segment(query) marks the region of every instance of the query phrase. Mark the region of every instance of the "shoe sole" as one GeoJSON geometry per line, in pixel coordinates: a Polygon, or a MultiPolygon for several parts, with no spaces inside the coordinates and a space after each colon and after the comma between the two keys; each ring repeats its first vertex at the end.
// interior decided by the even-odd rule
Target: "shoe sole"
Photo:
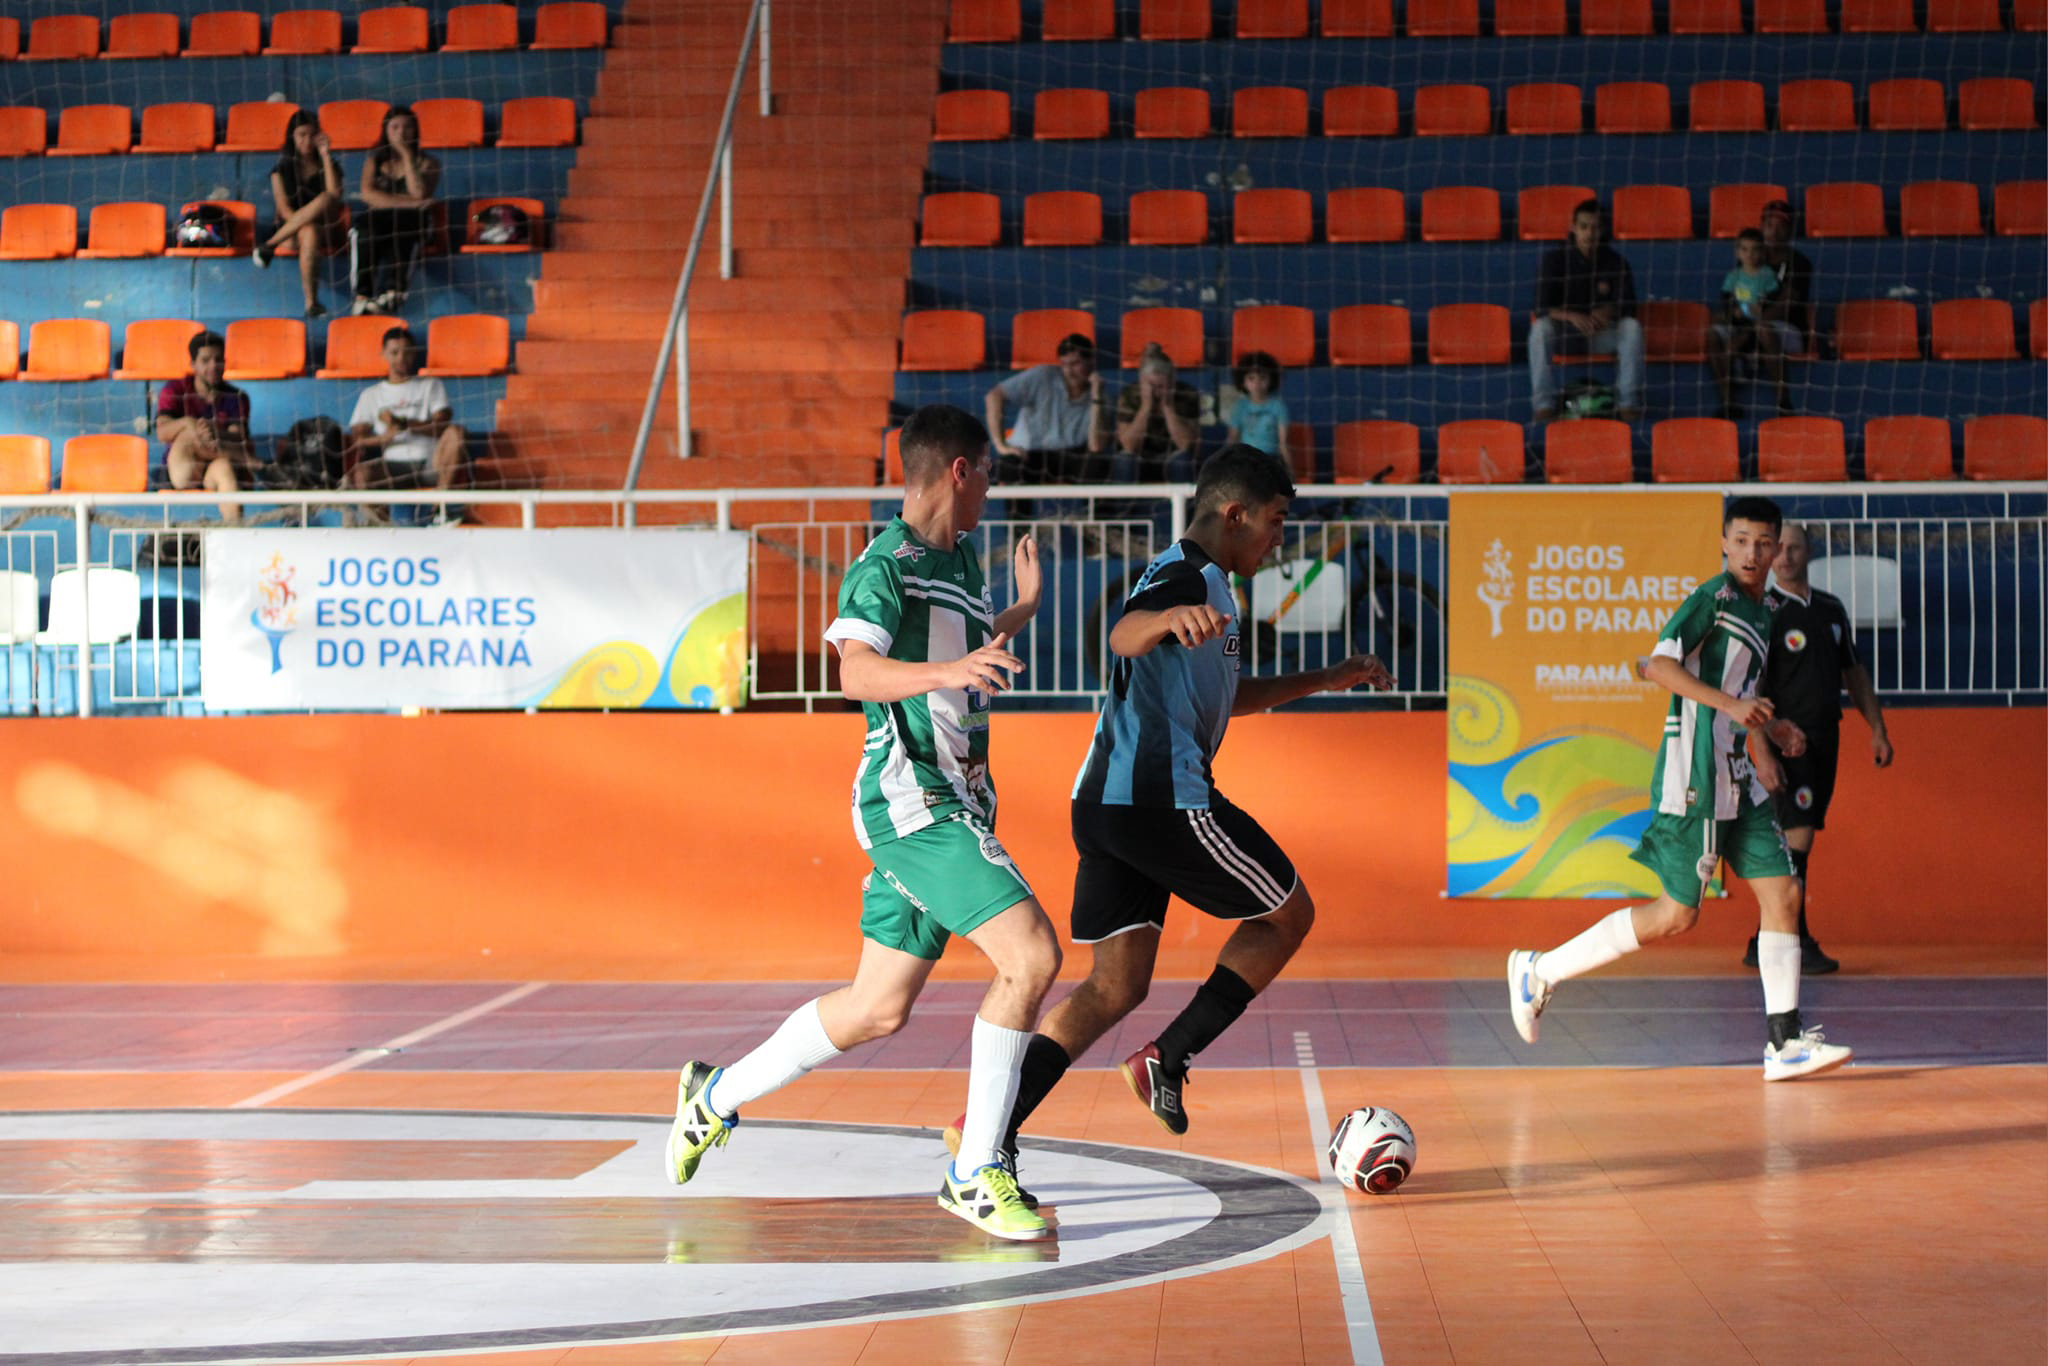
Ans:
{"type": "Polygon", "coordinates": [[[1054,1237],[1054,1231],[1049,1224],[1041,1224],[1040,1229],[1025,1231],[1005,1231],[985,1225],[973,1218],[959,1205],[941,1196],[935,1200],[940,1208],[989,1236],[1013,1242],[1033,1242],[1046,1240],[1054,1237]]]}
{"type": "Polygon", "coordinates": [[[1187,1128],[1176,1129],[1150,1104],[1141,1088],[1141,1083],[1134,1069],[1127,1061],[1119,1064],[1119,1069],[1128,1087],[1150,1115],[1169,1133],[1177,1137],[1185,1134],[1187,1128]]]}
{"type": "Polygon", "coordinates": [[[1838,1069],[1851,1061],[1853,1054],[1845,1052],[1842,1056],[1814,1067],[1798,1071],[1782,1073],[1774,1076],[1767,1071],[1764,1078],[1766,1082],[1781,1082],[1797,1080],[1821,1075],[1838,1069]]]}
{"type": "Polygon", "coordinates": [[[1532,1016],[1525,1030],[1516,1008],[1520,1003],[1520,985],[1517,979],[1516,960],[1520,951],[1512,951],[1508,957],[1506,973],[1511,1003],[1511,1019],[1518,1034],[1526,1044],[1533,1045],[1537,1044],[1540,1031],[1539,1018],[1532,1016]]]}

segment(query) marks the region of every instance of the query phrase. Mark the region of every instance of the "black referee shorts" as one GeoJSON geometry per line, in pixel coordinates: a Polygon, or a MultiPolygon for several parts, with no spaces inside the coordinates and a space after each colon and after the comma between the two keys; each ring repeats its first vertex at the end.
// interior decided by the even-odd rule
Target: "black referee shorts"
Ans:
{"type": "Polygon", "coordinates": [[[1168,897],[1176,896],[1219,920],[1248,920],[1270,914],[1284,904],[1299,884],[1292,862],[1257,822],[1218,793],[1212,793],[1208,810],[1103,805],[1077,801],[1071,805],[1073,838],[1080,855],[1071,916],[1072,940],[1090,945],[1145,926],[1163,930],[1168,897]]]}
{"type": "Polygon", "coordinates": [[[1806,726],[1807,744],[1805,752],[1797,758],[1780,757],[1787,781],[1785,790],[1773,797],[1781,829],[1809,828],[1822,831],[1835,786],[1838,766],[1840,729],[1838,725],[1806,726]]]}

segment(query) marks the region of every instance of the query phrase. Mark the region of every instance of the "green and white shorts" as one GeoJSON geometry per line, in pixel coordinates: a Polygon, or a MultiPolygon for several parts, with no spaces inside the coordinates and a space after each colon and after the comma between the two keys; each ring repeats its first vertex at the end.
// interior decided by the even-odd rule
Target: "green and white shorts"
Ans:
{"type": "Polygon", "coordinates": [[[862,937],[930,961],[940,957],[951,934],[967,934],[999,914],[1035,894],[991,829],[977,817],[963,810],[905,837],[873,846],[867,851],[874,869],[863,881],[862,937]]]}
{"type": "Polygon", "coordinates": [[[1734,875],[1746,880],[1794,876],[1794,868],[1772,805],[1744,801],[1736,818],[1725,820],[1656,813],[1630,858],[1655,872],[1665,892],[1683,905],[1698,908],[1705,884],[1712,879],[1724,857],[1734,875]]]}

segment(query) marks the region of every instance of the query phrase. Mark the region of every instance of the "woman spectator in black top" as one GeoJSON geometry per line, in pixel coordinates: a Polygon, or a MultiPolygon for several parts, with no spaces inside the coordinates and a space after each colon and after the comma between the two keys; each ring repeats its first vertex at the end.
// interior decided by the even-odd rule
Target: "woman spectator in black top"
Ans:
{"type": "Polygon", "coordinates": [[[317,292],[320,260],[338,236],[341,210],[345,202],[341,166],[331,152],[329,140],[312,114],[300,110],[289,119],[279,159],[270,173],[270,185],[279,223],[273,233],[255,247],[252,260],[259,269],[267,268],[280,246],[296,240],[306,317],[322,317],[326,310],[319,302],[317,292]]]}
{"type": "Polygon", "coordinates": [[[358,229],[359,256],[352,313],[392,312],[403,306],[410,273],[430,229],[433,202],[442,170],[438,160],[420,148],[418,120],[409,108],[394,105],[384,118],[384,141],[365,157],[359,195],[370,205],[358,229]]]}

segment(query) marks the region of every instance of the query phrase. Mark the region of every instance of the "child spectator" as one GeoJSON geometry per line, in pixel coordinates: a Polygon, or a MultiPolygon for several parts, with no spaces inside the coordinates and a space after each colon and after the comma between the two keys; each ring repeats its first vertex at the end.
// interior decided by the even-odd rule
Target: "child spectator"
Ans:
{"type": "Polygon", "coordinates": [[[1277,396],[1281,377],[1280,366],[1271,354],[1254,350],[1242,356],[1237,361],[1235,381],[1241,395],[1232,406],[1228,419],[1229,430],[1226,444],[1240,443],[1252,446],[1278,458],[1284,468],[1293,469],[1288,443],[1289,414],[1286,402],[1277,396]]]}
{"type": "Polygon", "coordinates": [[[316,296],[320,261],[338,235],[344,197],[342,169],[332,154],[328,135],[319,129],[316,117],[304,109],[291,115],[279,159],[270,173],[270,185],[279,222],[273,233],[256,247],[251,258],[258,269],[268,268],[279,247],[296,240],[306,318],[318,318],[327,312],[316,296]]]}
{"type": "Polygon", "coordinates": [[[1779,325],[1785,316],[1778,273],[1766,262],[1764,234],[1757,228],[1744,228],[1736,240],[1737,264],[1722,279],[1719,316],[1713,327],[1715,345],[1709,348],[1710,366],[1720,392],[1722,418],[1737,419],[1742,413],[1733,396],[1732,357],[1753,352],[1759,357],[1759,371],[1775,383],[1780,413],[1792,412],[1783,359],[1784,337],[1779,325]]]}
{"type": "Polygon", "coordinates": [[[365,157],[359,195],[369,206],[357,231],[359,250],[352,314],[393,312],[403,307],[411,272],[431,227],[432,208],[442,169],[438,159],[420,148],[418,120],[408,106],[393,106],[384,118],[384,141],[365,157]]]}
{"type": "MultiPolygon", "coordinates": [[[[230,495],[240,489],[240,476],[254,465],[248,430],[250,408],[247,393],[223,380],[225,344],[220,334],[202,330],[187,345],[192,364],[192,377],[168,381],[159,392],[156,408],[155,433],[167,445],[166,467],[172,489],[203,488],[230,495]]],[[[240,505],[226,501],[220,505],[224,522],[239,522],[240,505]]]]}

